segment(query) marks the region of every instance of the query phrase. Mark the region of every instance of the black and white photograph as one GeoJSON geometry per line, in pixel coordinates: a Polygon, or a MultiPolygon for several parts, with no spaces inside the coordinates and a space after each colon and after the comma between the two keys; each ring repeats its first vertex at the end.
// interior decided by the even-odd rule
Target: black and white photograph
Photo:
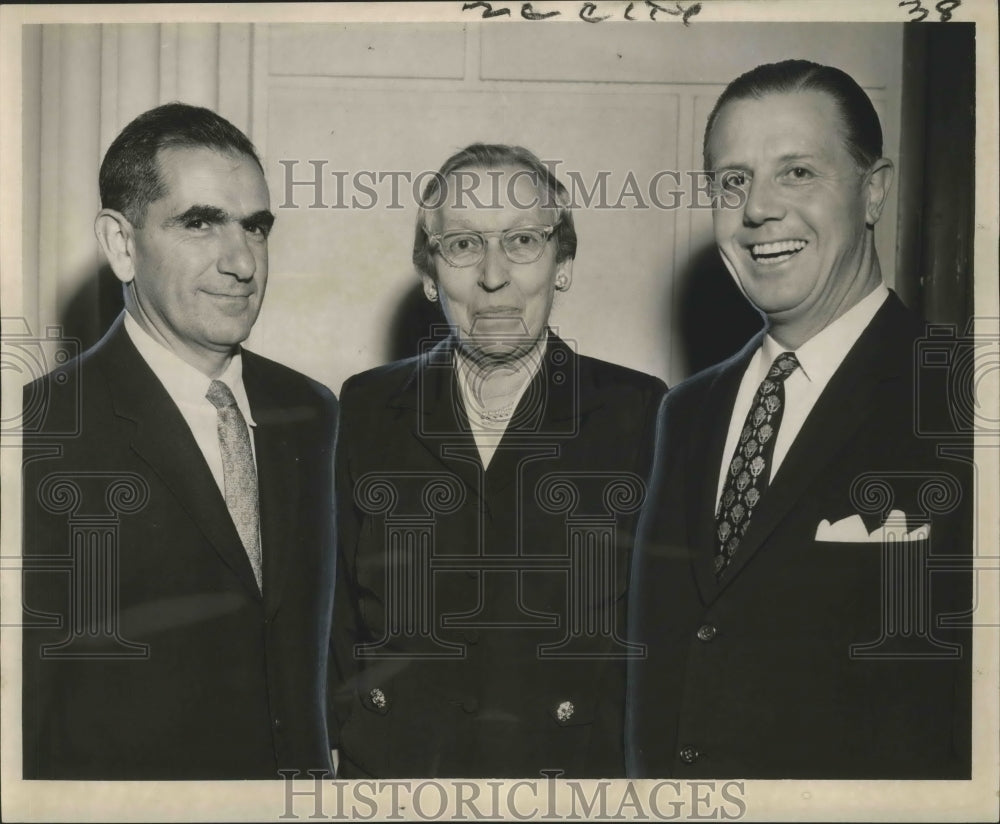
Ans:
{"type": "Polygon", "coordinates": [[[0,11],[0,293],[2,377],[0,627],[0,813],[5,821],[996,820],[1000,812],[1000,298],[998,9],[987,0],[784,0],[460,2],[6,5],[0,11]]]}

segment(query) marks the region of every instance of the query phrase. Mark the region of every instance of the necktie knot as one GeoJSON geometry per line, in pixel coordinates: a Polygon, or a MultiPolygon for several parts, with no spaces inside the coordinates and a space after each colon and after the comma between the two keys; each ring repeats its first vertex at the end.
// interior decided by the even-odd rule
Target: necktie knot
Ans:
{"type": "Polygon", "coordinates": [[[218,380],[213,380],[210,385],[206,397],[218,411],[229,407],[236,406],[236,400],[233,393],[226,383],[218,380]]]}
{"type": "Polygon", "coordinates": [[[799,362],[795,354],[791,352],[784,352],[776,357],[769,370],[767,377],[772,380],[783,381],[788,377],[800,366],[799,362]]]}

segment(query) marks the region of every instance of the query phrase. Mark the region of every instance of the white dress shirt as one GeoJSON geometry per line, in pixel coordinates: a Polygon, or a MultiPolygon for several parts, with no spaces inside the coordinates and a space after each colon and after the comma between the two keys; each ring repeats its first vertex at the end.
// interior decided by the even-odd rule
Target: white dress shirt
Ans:
{"type": "Polygon", "coordinates": [[[487,469],[525,391],[540,368],[547,348],[547,338],[543,337],[531,352],[516,361],[513,365],[517,370],[512,383],[514,392],[507,396],[513,399],[509,409],[509,414],[492,419],[484,418],[480,413],[483,408],[482,398],[473,386],[475,369],[460,356],[456,349],[455,364],[458,385],[472,433],[479,453],[484,470],[487,469]]]}
{"type": "Polygon", "coordinates": [[[752,357],[743,377],[733,410],[719,474],[716,501],[721,498],[725,477],[746,418],[757,390],[777,356],[787,351],[793,351],[801,365],[785,379],[785,407],[776,438],[769,479],[773,479],[810,412],[829,381],[889,295],[887,287],[882,282],[869,295],[795,350],[784,349],[769,333],[765,335],[762,345],[752,357]]]}
{"type": "MultiPolygon", "coordinates": [[[[124,325],[127,333],[141,356],[164,387],[187,423],[213,475],[221,493],[225,496],[224,472],[218,430],[218,411],[206,396],[212,380],[154,339],[126,312],[124,325]]],[[[219,379],[228,385],[252,433],[255,426],[242,379],[242,362],[241,355],[238,350],[219,379]]],[[[256,461],[255,447],[251,433],[251,447],[256,461]]]]}

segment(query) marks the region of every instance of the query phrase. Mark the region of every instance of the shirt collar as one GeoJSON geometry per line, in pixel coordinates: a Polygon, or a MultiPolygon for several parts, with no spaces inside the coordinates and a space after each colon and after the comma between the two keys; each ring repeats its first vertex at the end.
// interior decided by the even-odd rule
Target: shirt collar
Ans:
{"type": "MultiPolygon", "coordinates": [[[[532,350],[519,361],[526,366],[522,381],[518,384],[513,394],[516,398],[515,404],[519,402],[520,398],[541,367],[547,350],[548,336],[543,335],[532,350]]],[[[475,401],[476,394],[471,385],[471,367],[465,362],[456,345],[454,352],[454,365],[458,378],[458,383],[464,397],[469,401],[475,401]]]]}
{"type": "MultiPolygon", "coordinates": [[[[182,359],[154,338],[126,311],[124,324],[126,332],[141,356],[178,406],[197,407],[210,403],[206,397],[212,379],[182,359]]],[[[232,391],[238,406],[248,425],[255,426],[242,378],[242,354],[238,348],[224,372],[218,379],[226,384],[232,391]]]]}
{"type": "MultiPolygon", "coordinates": [[[[794,351],[799,362],[801,370],[807,380],[825,385],[843,361],[888,296],[889,290],[881,281],[876,288],[853,307],[824,328],[794,351]]],[[[762,348],[761,371],[766,372],[778,355],[788,350],[780,344],[768,333],[764,338],[762,348]]]]}

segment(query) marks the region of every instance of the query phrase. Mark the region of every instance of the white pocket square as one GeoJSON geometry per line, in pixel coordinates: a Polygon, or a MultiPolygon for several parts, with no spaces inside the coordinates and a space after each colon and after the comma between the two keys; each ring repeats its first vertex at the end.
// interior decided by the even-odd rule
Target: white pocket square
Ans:
{"type": "Polygon", "coordinates": [[[907,523],[905,514],[899,510],[892,510],[882,525],[869,533],[860,515],[853,515],[832,523],[824,518],[817,527],[814,541],[821,542],[862,543],[882,543],[888,541],[896,542],[926,540],[930,534],[930,524],[924,524],[907,532],[907,523]]]}

